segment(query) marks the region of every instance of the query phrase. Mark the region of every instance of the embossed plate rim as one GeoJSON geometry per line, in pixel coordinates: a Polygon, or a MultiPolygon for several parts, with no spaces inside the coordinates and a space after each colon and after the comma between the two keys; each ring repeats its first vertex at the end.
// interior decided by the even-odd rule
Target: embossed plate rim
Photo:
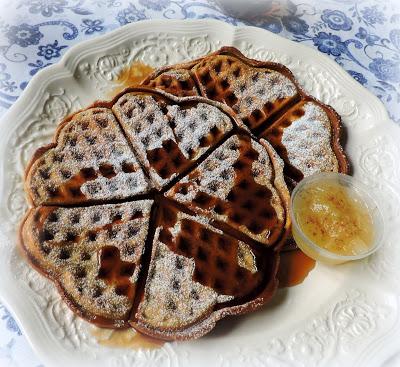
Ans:
{"type": "MultiPolygon", "coordinates": [[[[265,48],[291,55],[301,55],[301,59],[330,74],[326,78],[336,81],[336,88],[343,93],[343,98],[353,94],[356,99],[364,101],[362,114],[351,123],[358,129],[364,140],[374,137],[374,133],[384,127],[389,131],[385,136],[389,139],[391,134],[399,142],[400,130],[390,121],[386,110],[380,101],[352,78],[340,67],[326,56],[308,47],[283,38],[267,31],[253,27],[235,27],[216,20],[192,20],[188,21],[170,20],[151,20],[131,24],[97,38],[83,42],[71,48],[58,63],[43,70],[35,75],[22,95],[0,121],[0,125],[3,129],[0,138],[0,157],[5,156],[9,139],[15,135],[22,122],[30,117],[37,120],[46,116],[34,116],[35,108],[43,102],[43,97],[51,88],[52,83],[70,83],[77,88],[76,94],[83,93],[85,86],[79,83],[78,65],[86,58],[103,55],[103,49],[111,49],[114,44],[122,47],[123,43],[129,44],[133,40],[139,40],[147,35],[152,35],[156,38],[163,33],[166,38],[170,34],[183,36],[187,34],[199,38],[204,34],[224,39],[223,44],[232,44],[261,57],[265,48]],[[361,116],[365,123],[360,127],[361,116]]],[[[8,249],[16,242],[9,230],[2,224],[0,228],[0,247],[5,253],[0,264],[0,284],[1,296],[4,302],[18,320],[24,333],[39,356],[48,366],[57,364],[67,366],[77,362],[82,355],[73,356],[62,347],[62,342],[56,340],[49,325],[41,314],[43,305],[38,303],[31,290],[16,286],[15,279],[10,275],[12,255],[8,249]]],[[[111,366],[139,365],[154,357],[156,364],[161,366],[165,361],[169,365],[186,365],[190,360],[189,354],[208,344],[210,340],[206,338],[194,343],[170,344],[158,353],[125,352],[119,356],[114,350],[109,353],[114,357],[103,363],[111,366]]],[[[377,365],[395,351],[397,346],[393,345],[383,353],[379,345],[391,335],[396,335],[400,331],[398,307],[400,292],[388,288],[386,294],[388,302],[386,306],[396,308],[397,314],[386,334],[379,337],[370,349],[379,351],[373,363],[377,365]]],[[[280,359],[274,355],[272,349],[250,349],[245,345],[240,345],[238,350],[244,349],[249,360],[265,366],[272,361],[277,365],[279,361],[283,365],[297,365],[296,361],[302,363],[301,359],[295,357],[297,352],[288,341],[287,352],[289,357],[288,361],[280,359]]],[[[348,288],[346,295],[332,290],[332,299],[341,296],[332,311],[329,307],[323,310],[319,316],[327,314],[326,322],[332,322],[335,328],[340,326],[336,321],[330,320],[330,313],[335,311],[336,306],[340,308],[352,294],[360,294],[348,288]]],[[[3,158],[0,162],[0,203],[4,205],[5,191],[10,184],[5,169],[6,163],[3,158]]],[[[218,351],[216,363],[221,366],[236,365],[247,360],[241,360],[240,354],[234,359],[218,351]]],[[[362,294],[354,303],[349,302],[349,307],[360,307],[365,310],[371,309],[373,303],[365,301],[362,294]]],[[[318,270],[320,275],[333,276],[332,270],[323,267],[318,270]]],[[[370,359],[371,353],[363,353],[354,364],[370,359]]],[[[352,273],[354,267],[348,266],[343,268],[343,274],[352,273]]],[[[100,356],[94,348],[91,352],[94,362],[100,356]]],[[[304,286],[298,286],[292,293],[304,292],[304,286]]],[[[368,294],[368,285],[363,284],[363,291],[368,294]]],[[[309,282],[316,282],[311,275],[309,282]]],[[[333,99],[338,96],[333,90],[333,99]]],[[[3,210],[0,204],[0,219],[3,210]]],[[[258,316],[247,317],[256,320],[258,316]]],[[[132,55],[128,55],[127,60],[132,59],[132,55]]],[[[317,77],[312,70],[310,75],[317,77]]],[[[400,153],[393,153],[400,158],[400,153]]],[[[303,331],[305,336],[310,331],[303,331]]],[[[291,341],[298,334],[293,334],[291,341]]],[[[87,367],[86,361],[80,360],[87,367]]],[[[74,105],[73,110],[80,106],[74,105]]],[[[368,322],[374,322],[372,317],[368,322]]],[[[196,363],[202,363],[197,358],[196,363]]],[[[360,263],[361,268],[365,265],[360,263]]],[[[315,342],[314,347],[319,344],[315,342]]]]}

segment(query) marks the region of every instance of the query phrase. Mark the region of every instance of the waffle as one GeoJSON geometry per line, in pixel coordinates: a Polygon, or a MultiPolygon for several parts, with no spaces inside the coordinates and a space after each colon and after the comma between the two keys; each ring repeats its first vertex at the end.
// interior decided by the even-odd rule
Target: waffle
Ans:
{"type": "Polygon", "coordinates": [[[141,259],[148,230],[151,200],[142,201],[85,207],[69,208],[53,206],[43,206],[29,210],[24,222],[21,234],[24,250],[32,264],[42,273],[56,282],[60,292],[69,306],[82,317],[101,326],[114,327],[126,327],[135,294],[136,284],[142,264],[141,259]]]}
{"type": "MultiPolygon", "coordinates": [[[[235,48],[231,47],[224,47],[219,50],[204,57],[187,63],[160,68],[147,77],[141,84],[167,89],[164,84],[154,82],[166,74],[187,70],[202,96],[221,102],[231,107],[243,122],[245,127],[249,129],[258,137],[264,137],[276,148],[285,162],[285,178],[288,185],[293,188],[299,180],[311,172],[330,171],[345,173],[349,172],[349,165],[340,143],[341,118],[330,106],[325,105],[309,96],[301,89],[290,70],[281,64],[248,59],[235,48]],[[291,142],[287,144],[287,139],[280,140],[273,136],[272,132],[278,132],[272,126],[284,125],[293,120],[293,112],[302,110],[310,102],[323,111],[324,117],[312,117],[310,123],[303,117],[302,128],[298,129],[291,128],[291,142]],[[310,142],[312,136],[317,138],[313,143],[313,149],[309,151],[304,149],[310,142]],[[315,133],[316,120],[320,121],[317,133],[315,133]],[[330,137],[330,139],[319,139],[319,134],[330,137]],[[293,142],[303,149],[293,149],[293,142]],[[288,157],[287,149],[292,150],[288,157]]],[[[179,95],[188,91],[184,88],[170,92],[179,95]]]]}
{"type": "MultiPolygon", "coordinates": [[[[163,75],[184,74],[184,69],[191,77],[190,85],[196,84],[199,94],[230,106],[243,122],[243,127],[251,130],[256,137],[266,139],[276,150],[284,162],[284,177],[290,192],[301,179],[313,173],[322,172],[349,173],[349,164],[340,143],[341,127],[341,119],[334,109],[309,96],[301,89],[290,70],[281,64],[248,59],[234,47],[224,47],[219,50],[199,59],[183,64],[163,67],[150,74],[141,84],[150,85],[167,90],[168,86],[162,83],[163,75]]],[[[185,95],[188,91],[186,83],[180,88],[168,91],[177,95],[185,95]]],[[[285,245],[285,250],[296,249],[294,241],[290,236],[285,245]]]]}
{"type": "Polygon", "coordinates": [[[261,247],[253,247],[210,226],[207,218],[187,214],[163,202],[159,208],[150,263],[145,288],[131,323],[138,330],[148,335],[170,339],[186,339],[203,335],[213,328],[217,320],[224,316],[246,312],[258,307],[272,297],[277,287],[277,282],[275,278],[278,262],[277,252],[267,250],[261,247]]]}
{"type": "Polygon", "coordinates": [[[338,172],[347,173],[348,169],[348,164],[341,148],[339,138],[340,122],[340,118],[334,110],[328,106],[324,105],[311,97],[306,97],[301,101],[290,109],[272,125],[260,133],[261,138],[268,140],[285,162],[284,173],[291,186],[295,186],[301,179],[312,174],[320,172],[338,172]],[[297,138],[301,135],[301,139],[297,138]]]}
{"type": "Polygon", "coordinates": [[[74,204],[116,199],[124,199],[134,195],[145,193],[149,190],[150,185],[129,146],[111,110],[104,108],[94,107],[76,114],[71,118],[64,121],[58,128],[55,136],[54,143],[40,149],[35,153],[27,169],[26,188],[30,202],[35,205],[74,204]]]}
{"type": "Polygon", "coordinates": [[[199,156],[207,151],[209,147],[218,142],[232,127],[231,119],[217,107],[209,103],[189,101],[176,103],[158,94],[152,94],[147,91],[146,95],[140,92],[125,93],[113,106],[113,110],[130,140],[138,157],[149,173],[156,187],[161,188],[179,174],[185,171],[196,161],[199,156]]]}
{"type": "Polygon", "coordinates": [[[277,156],[273,157],[273,164],[266,149],[267,143],[260,144],[246,135],[237,134],[231,137],[220,146],[211,154],[196,168],[183,178],[167,192],[166,196],[183,204],[195,212],[223,222],[253,239],[268,246],[277,243],[285,225],[285,208],[280,196],[285,196],[287,203],[289,195],[283,180],[282,171],[283,164],[277,156]]]}
{"type": "MultiPolygon", "coordinates": [[[[166,74],[177,71],[181,75],[185,69],[191,74],[191,80],[196,84],[201,95],[228,105],[235,111],[239,118],[253,131],[262,126],[268,125],[281,110],[293,104],[300,99],[300,89],[289,69],[280,64],[269,62],[262,62],[248,59],[233,47],[223,47],[222,49],[203,58],[183,64],[162,68],[149,75],[141,84],[150,85],[163,89],[167,89],[163,83],[157,82],[166,74]]],[[[186,89],[176,90],[177,95],[187,93],[186,89]]],[[[168,90],[173,94],[173,90],[168,90]]]]}
{"type": "Polygon", "coordinates": [[[192,77],[190,73],[187,69],[175,69],[173,70],[168,70],[159,74],[145,84],[147,86],[163,90],[179,97],[190,96],[194,96],[199,95],[196,85],[195,81],[192,77]]]}
{"type": "Polygon", "coordinates": [[[277,286],[276,276],[280,249],[286,237],[290,222],[288,214],[289,195],[283,176],[283,163],[269,143],[262,139],[258,143],[229,108],[217,102],[194,96],[181,98],[149,88],[130,88],[109,102],[99,102],[62,122],[52,145],[38,150],[27,169],[26,186],[33,205],[22,224],[20,233],[22,249],[33,266],[56,283],[61,294],[72,310],[94,324],[115,328],[131,326],[148,335],[164,339],[188,339],[202,336],[213,328],[217,320],[227,315],[245,313],[263,305],[272,297],[277,286]],[[70,169],[74,184],[79,183],[80,191],[85,194],[85,187],[97,179],[108,180],[121,176],[114,196],[109,189],[103,196],[84,196],[78,201],[71,200],[65,189],[70,181],[59,181],[58,171],[70,169]],[[45,167],[50,167],[48,178],[60,194],[53,200],[46,196],[35,196],[35,192],[42,193],[43,181],[37,181],[45,167]],[[185,182],[193,186],[189,192],[213,195],[214,206],[207,207],[195,197],[190,201],[185,191],[185,182]],[[127,186],[124,174],[139,174],[143,180],[127,186]],[[100,176],[101,168],[107,162],[113,165],[113,174],[100,176]],[[59,165],[49,165],[59,153],[64,156],[59,165]],[[72,158],[78,152],[83,152],[88,159],[77,160],[72,158]],[[96,137],[93,144],[86,145],[88,132],[96,137]],[[108,123],[97,128],[99,114],[108,123]],[[96,161],[96,151],[107,153],[96,161]],[[127,160],[131,163],[129,172],[123,168],[127,160]],[[123,155],[113,155],[115,145],[123,155]],[[97,175],[85,174],[90,167],[97,175]],[[112,131],[114,135],[112,141],[106,137],[112,131]]]}

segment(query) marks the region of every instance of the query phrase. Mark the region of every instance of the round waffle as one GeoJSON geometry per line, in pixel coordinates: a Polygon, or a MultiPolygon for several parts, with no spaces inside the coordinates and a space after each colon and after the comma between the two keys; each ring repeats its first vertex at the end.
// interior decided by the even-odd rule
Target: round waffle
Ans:
{"type": "Polygon", "coordinates": [[[26,191],[34,208],[30,209],[21,225],[21,242],[23,250],[34,267],[54,281],[68,304],[77,314],[98,325],[117,328],[131,326],[148,335],[164,339],[186,339],[200,337],[212,329],[217,321],[224,316],[248,312],[264,304],[272,297],[277,286],[276,276],[280,249],[285,240],[290,223],[288,213],[289,194],[283,176],[283,163],[270,144],[263,139],[257,140],[228,106],[200,97],[179,98],[150,88],[130,88],[110,102],[101,102],[72,116],[60,124],[52,144],[37,151],[27,169],[26,191]]]}

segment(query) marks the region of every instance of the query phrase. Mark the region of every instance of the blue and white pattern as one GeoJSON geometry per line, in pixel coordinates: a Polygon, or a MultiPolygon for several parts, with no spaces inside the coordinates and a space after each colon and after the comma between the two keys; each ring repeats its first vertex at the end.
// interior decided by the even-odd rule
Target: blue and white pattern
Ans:
{"type": "Polygon", "coordinates": [[[385,103],[393,120],[400,124],[400,4],[396,1],[379,2],[375,0],[336,0],[320,2],[315,1],[286,1],[283,10],[273,8],[260,18],[250,21],[239,20],[223,13],[214,1],[198,0],[20,0],[10,1],[8,7],[0,5],[0,49],[0,113],[11,106],[26,86],[32,76],[41,69],[57,61],[69,47],[84,39],[101,34],[129,23],[147,19],[168,18],[166,19],[209,18],[218,19],[236,25],[255,25],[315,48],[329,56],[346,69],[356,80],[369,89],[385,103]],[[5,13],[13,16],[4,17],[5,13]]]}
{"type": "Polygon", "coordinates": [[[9,367],[44,367],[32,352],[30,347],[24,338],[19,327],[13,318],[4,306],[0,305],[0,366],[9,367]]]}
{"type": "Polygon", "coordinates": [[[217,19],[236,25],[255,25],[315,48],[329,56],[342,66],[359,82],[380,98],[387,107],[392,119],[400,124],[400,6],[398,1],[357,0],[305,1],[294,0],[285,2],[284,9],[277,9],[273,7],[259,19],[243,21],[227,15],[211,0],[28,0],[1,1],[0,11],[0,113],[4,113],[18,97],[33,75],[43,68],[55,63],[69,47],[84,39],[101,34],[129,23],[147,19],[186,19],[190,18],[199,19],[208,18],[217,19]]]}
{"type": "MultiPolygon", "coordinates": [[[[392,119],[400,124],[400,1],[357,0],[333,0],[327,1],[287,0],[282,8],[273,7],[258,19],[244,21],[225,14],[217,5],[217,1],[197,0],[0,0],[0,116],[14,103],[35,74],[42,69],[58,61],[67,49],[80,41],[112,30],[129,23],[147,19],[218,19],[234,25],[254,25],[317,49],[330,57],[343,67],[353,78],[380,98],[387,108],[392,119]]],[[[40,367],[40,362],[35,359],[18,326],[6,309],[0,305],[0,366],[17,366],[40,367]]]]}

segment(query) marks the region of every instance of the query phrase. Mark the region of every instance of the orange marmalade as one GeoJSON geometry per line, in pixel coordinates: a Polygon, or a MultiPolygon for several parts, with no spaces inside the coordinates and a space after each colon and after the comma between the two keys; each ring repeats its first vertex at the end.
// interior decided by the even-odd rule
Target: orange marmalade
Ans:
{"type": "MultiPolygon", "coordinates": [[[[338,255],[345,256],[359,255],[368,252],[372,246],[374,239],[374,229],[373,220],[367,207],[357,193],[339,182],[331,179],[322,179],[308,184],[299,190],[293,201],[293,213],[299,228],[308,239],[321,248],[338,255]]],[[[319,258],[318,253],[311,248],[302,237],[295,230],[294,235],[296,242],[301,249],[314,258],[319,258]]]]}

